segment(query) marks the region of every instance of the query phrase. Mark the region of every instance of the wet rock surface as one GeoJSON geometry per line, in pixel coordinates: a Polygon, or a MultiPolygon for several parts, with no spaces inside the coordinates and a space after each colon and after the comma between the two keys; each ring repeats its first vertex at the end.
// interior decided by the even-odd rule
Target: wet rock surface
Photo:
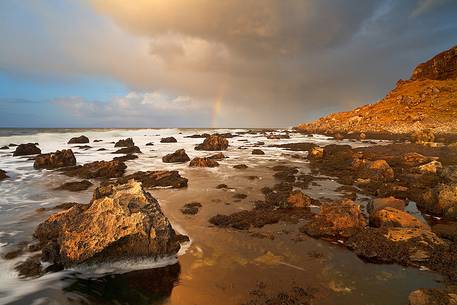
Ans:
{"type": "Polygon", "coordinates": [[[76,159],[71,149],[66,149],[62,150],[58,150],[53,153],[41,154],[35,157],[35,160],[33,165],[35,169],[53,169],[63,167],[73,166],[76,165],[76,159]]]}
{"type": "Polygon", "coordinates": [[[6,173],[6,171],[0,169],[0,181],[4,179],[9,178],[9,177],[6,173]]]}
{"type": "Polygon", "coordinates": [[[190,203],[186,203],[181,210],[182,213],[188,215],[193,215],[197,214],[199,210],[202,206],[202,204],[198,202],[192,202],[190,203]]]}
{"type": "Polygon", "coordinates": [[[396,227],[411,228],[430,229],[429,226],[415,217],[408,213],[391,207],[385,207],[385,208],[378,210],[374,212],[370,215],[370,226],[377,227],[396,227]]]}
{"type": "Polygon", "coordinates": [[[132,138],[125,138],[127,139],[122,139],[116,142],[114,146],[115,147],[131,147],[135,146],[134,142],[132,138]]]}
{"type": "Polygon", "coordinates": [[[227,149],[229,144],[228,140],[224,137],[219,135],[212,135],[210,136],[205,138],[205,140],[200,144],[195,147],[196,150],[215,151],[225,150],[227,149]]]}
{"type": "Polygon", "coordinates": [[[426,289],[424,288],[413,291],[408,297],[409,305],[450,305],[457,304],[457,286],[453,285],[450,285],[444,288],[439,288],[431,289],[433,288],[426,289]]]}
{"type": "Polygon", "coordinates": [[[81,180],[83,181],[67,182],[56,188],[58,190],[66,190],[70,191],[75,192],[86,190],[93,185],[90,181],[86,180],[81,180]]]}
{"type": "Polygon", "coordinates": [[[197,157],[193,159],[192,159],[190,163],[189,164],[190,167],[215,167],[219,166],[219,163],[216,161],[212,159],[205,157],[197,157]]]}
{"type": "Polygon", "coordinates": [[[123,156],[114,157],[113,160],[116,161],[125,162],[130,160],[134,160],[139,158],[138,155],[132,154],[128,153],[130,154],[127,154],[123,156]]]}
{"type": "Polygon", "coordinates": [[[41,150],[39,149],[35,143],[28,143],[26,144],[21,144],[17,146],[13,154],[13,156],[21,156],[30,155],[41,154],[41,150]]]}
{"type": "Polygon", "coordinates": [[[74,177],[78,177],[86,179],[97,178],[115,178],[120,177],[125,173],[126,166],[123,162],[114,160],[115,161],[98,161],[87,163],[86,164],[62,169],[62,173],[68,176],[74,177]]]}
{"type": "Polygon", "coordinates": [[[182,163],[190,161],[190,159],[188,155],[186,153],[184,149],[178,149],[180,150],[176,150],[174,153],[168,154],[162,157],[162,161],[166,163],[182,163]]]}
{"type": "Polygon", "coordinates": [[[89,138],[83,135],[82,135],[78,137],[75,137],[71,138],[68,142],[68,144],[82,144],[89,143],[89,138]]]}
{"type": "Polygon", "coordinates": [[[165,138],[161,138],[160,142],[163,143],[175,143],[177,142],[176,138],[172,137],[163,137],[165,138]]]}
{"type": "Polygon", "coordinates": [[[140,182],[130,181],[126,184],[106,186],[101,197],[94,194],[94,199],[87,205],[76,205],[69,209],[52,215],[36,229],[34,235],[39,241],[42,247],[42,260],[64,266],[69,266],[85,262],[116,260],[132,257],[162,257],[176,254],[180,247],[176,234],[168,220],[163,214],[156,199],[143,190],[140,182]]]}
{"type": "Polygon", "coordinates": [[[254,149],[252,152],[253,155],[265,155],[265,152],[259,149],[254,149]]]}
{"type": "Polygon", "coordinates": [[[128,147],[124,147],[119,149],[112,153],[117,154],[129,154],[142,153],[138,146],[130,146],[128,147]]]}
{"type": "Polygon", "coordinates": [[[123,177],[116,180],[115,183],[120,184],[126,183],[130,180],[133,179],[142,183],[143,188],[163,187],[167,187],[178,188],[187,187],[188,180],[180,175],[178,171],[140,171],[123,177]]]}

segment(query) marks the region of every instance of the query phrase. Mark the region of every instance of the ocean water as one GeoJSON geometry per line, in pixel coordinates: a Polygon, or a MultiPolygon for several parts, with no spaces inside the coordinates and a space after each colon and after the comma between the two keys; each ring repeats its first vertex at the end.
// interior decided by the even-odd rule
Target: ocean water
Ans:
{"type": "MultiPolygon", "coordinates": [[[[218,168],[189,168],[187,164],[170,164],[161,162],[162,156],[184,147],[190,158],[213,154],[194,150],[195,145],[202,142],[202,138],[185,138],[189,135],[207,133],[243,133],[244,129],[0,129],[0,146],[32,142],[38,144],[43,153],[72,147],[79,164],[100,160],[112,160],[115,149],[114,142],[131,136],[142,152],[138,159],[127,161],[127,174],[140,170],[178,170],[181,175],[189,179],[189,187],[184,189],[150,189],[151,194],[158,199],[164,212],[176,230],[189,236],[191,240],[177,256],[157,260],[128,260],[116,263],[94,266],[84,266],[51,274],[35,279],[20,279],[13,266],[32,254],[26,253],[13,260],[0,259],[0,304],[239,304],[251,299],[250,291],[262,282],[267,294],[288,289],[294,285],[312,288],[319,300],[316,304],[394,304],[405,303],[408,293],[420,287],[437,287],[441,277],[431,272],[394,265],[367,264],[341,246],[301,236],[296,225],[281,223],[247,232],[210,227],[208,220],[212,215],[229,213],[252,208],[255,201],[263,199],[260,188],[275,185],[271,167],[278,164],[295,165],[304,173],[310,172],[307,161],[292,155],[306,156],[306,152],[291,152],[268,145],[302,142],[311,142],[323,145],[335,142],[330,138],[318,135],[311,137],[293,132],[290,139],[270,140],[262,132],[243,134],[229,139],[230,147],[224,154],[229,157],[221,162],[218,168]],[[179,210],[184,204],[192,201],[201,202],[203,206],[196,216],[183,215],[179,210]],[[90,138],[90,149],[81,149],[67,143],[69,139],[83,134],[90,138]],[[252,155],[251,151],[258,141],[266,142],[261,148],[266,155],[252,155]],[[275,239],[260,239],[252,236],[256,233],[275,233],[275,239]],[[239,202],[233,199],[234,192],[247,194],[248,198],[239,202]],[[160,138],[174,136],[178,143],[160,143],[160,138]],[[233,165],[245,163],[250,167],[246,171],[235,170],[233,165]],[[233,189],[226,191],[214,188],[221,183],[227,183],[233,189]],[[154,146],[145,146],[149,142],[153,142],[154,146]],[[259,179],[248,179],[254,175],[259,179]]],[[[13,148],[0,151],[0,169],[5,170],[10,178],[0,182],[0,256],[21,243],[32,241],[33,228],[53,212],[36,212],[40,208],[48,208],[64,202],[88,203],[95,186],[81,192],[58,191],[54,189],[64,182],[75,180],[53,171],[33,169],[33,160],[28,157],[12,157],[13,148]]],[[[335,190],[339,185],[331,178],[320,181],[304,191],[312,197],[337,199],[342,195],[335,190]]],[[[355,146],[371,145],[363,142],[341,141],[337,143],[355,146]]]]}

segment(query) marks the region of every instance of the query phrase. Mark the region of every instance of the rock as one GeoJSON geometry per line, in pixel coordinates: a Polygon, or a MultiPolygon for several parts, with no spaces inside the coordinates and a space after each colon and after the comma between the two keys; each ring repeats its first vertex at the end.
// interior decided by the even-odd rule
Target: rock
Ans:
{"type": "Polygon", "coordinates": [[[358,177],[364,179],[370,179],[370,181],[381,182],[389,182],[394,180],[394,171],[385,160],[377,160],[375,161],[366,161],[362,167],[358,172],[358,177]]]}
{"type": "MultiPolygon", "coordinates": [[[[276,147],[281,148],[292,151],[309,151],[316,147],[318,147],[316,144],[307,142],[300,142],[298,143],[291,143],[281,144],[271,145],[271,147],[276,147]]],[[[265,143],[262,142],[260,143],[263,143],[262,145],[265,143]]]]}
{"type": "Polygon", "coordinates": [[[112,158],[114,159],[112,160],[124,162],[131,160],[137,159],[140,158],[136,155],[132,154],[128,154],[126,155],[112,158]]]}
{"type": "Polygon", "coordinates": [[[34,255],[24,260],[26,261],[21,262],[15,266],[15,270],[17,271],[20,278],[29,278],[38,277],[44,274],[44,270],[43,270],[40,258],[40,255],[34,255]]]}
{"type": "Polygon", "coordinates": [[[146,172],[140,171],[134,173],[118,179],[116,182],[122,184],[127,182],[132,179],[141,182],[144,188],[163,187],[167,187],[178,188],[187,187],[188,179],[181,176],[178,171],[147,171],[146,172]]]}
{"type": "Polygon", "coordinates": [[[457,184],[440,184],[437,188],[437,205],[432,209],[446,217],[453,218],[457,218],[457,184]]]}
{"type": "Polygon", "coordinates": [[[78,137],[75,137],[71,138],[68,142],[68,144],[82,144],[89,143],[89,138],[83,135],[82,135],[78,137]]]}
{"type": "Polygon", "coordinates": [[[142,153],[138,146],[130,146],[129,147],[125,147],[117,150],[118,151],[113,152],[113,154],[127,154],[142,153]]]}
{"type": "Polygon", "coordinates": [[[234,165],[233,168],[238,169],[246,169],[249,167],[245,164],[237,164],[239,165],[234,165]]]}
{"type": "Polygon", "coordinates": [[[252,152],[253,155],[265,155],[265,152],[259,149],[254,149],[252,152]]]}
{"type": "Polygon", "coordinates": [[[318,160],[322,159],[323,158],[323,154],[324,150],[322,147],[313,147],[309,152],[308,157],[309,159],[318,160]]]}
{"type": "Polygon", "coordinates": [[[215,187],[218,189],[228,189],[229,188],[227,184],[220,184],[215,187]]]}
{"type": "Polygon", "coordinates": [[[60,204],[50,209],[55,210],[57,209],[60,210],[66,210],[76,205],[79,205],[79,203],[73,202],[67,202],[60,204]]]}
{"type": "Polygon", "coordinates": [[[182,213],[188,215],[194,215],[198,213],[200,207],[202,207],[201,203],[197,202],[193,202],[185,204],[181,210],[182,213]]]}
{"type": "Polygon", "coordinates": [[[219,152],[219,153],[212,155],[208,157],[210,159],[219,161],[224,159],[227,158],[222,152],[219,152]]]}
{"type": "Polygon", "coordinates": [[[186,153],[184,149],[180,149],[171,154],[168,154],[162,157],[162,161],[166,163],[181,163],[190,161],[190,159],[188,155],[186,153]]]}
{"type": "Polygon", "coordinates": [[[193,159],[192,160],[189,164],[190,167],[215,167],[219,166],[219,163],[216,161],[205,157],[201,158],[202,157],[197,157],[193,159]]]}
{"type": "Polygon", "coordinates": [[[178,141],[173,137],[164,137],[166,138],[161,138],[160,142],[163,143],[175,143],[178,141]]]}
{"type": "Polygon", "coordinates": [[[385,207],[385,208],[378,210],[374,212],[370,215],[370,225],[374,227],[394,227],[413,228],[430,229],[429,226],[410,214],[404,211],[399,210],[391,207],[385,207]]]}
{"type": "Polygon", "coordinates": [[[93,142],[96,143],[101,142],[104,140],[98,139],[94,139],[93,142]]]}
{"type": "Polygon", "coordinates": [[[15,152],[14,150],[13,156],[21,156],[28,155],[41,154],[41,150],[33,143],[28,143],[26,144],[21,144],[17,146],[15,152]]]}
{"type": "Polygon", "coordinates": [[[417,167],[425,164],[432,161],[431,157],[427,157],[415,152],[411,152],[403,154],[402,154],[399,160],[398,161],[398,166],[403,167],[417,167]]]}
{"type": "Polygon", "coordinates": [[[417,66],[412,73],[411,80],[416,80],[431,79],[436,80],[457,79],[457,46],[455,46],[448,50],[442,52],[435,56],[431,59],[417,66]]]}
{"type": "Polygon", "coordinates": [[[455,222],[448,222],[450,221],[442,222],[443,221],[431,226],[432,231],[441,238],[447,239],[453,241],[453,242],[457,242],[457,223],[455,222]]]}
{"type": "Polygon", "coordinates": [[[203,144],[200,144],[195,147],[195,150],[204,150],[209,151],[226,150],[228,147],[228,141],[226,138],[219,135],[212,135],[204,139],[203,144]]]}
{"type": "Polygon", "coordinates": [[[430,142],[434,142],[435,138],[435,136],[432,130],[428,129],[424,129],[422,130],[418,130],[412,133],[411,135],[411,139],[413,143],[418,143],[418,144],[430,142]]]}
{"type": "Polygon", "coordinates": [[[154,146],[154,143],[153,142],[149,142],[144,145],[148,146],[154,146]]]}
{"type": "Polygon", "coordinates": [[[430,173],[435,174],[440,173],[443,167],[440,161],[432,161],[430,162],[425,164],[418,167],[418,170],[422,173],[430,173]]]}
{"type": "Polygon", "coordinates": [[[453,183],[457,183],[457,165],[449,165],[451,166],[447,166],[442,170],[441,175],[441,177],[447,182],[453,183]]]}
{"type": "Polygon", "coordinates": [[[163,214],[156,199],[142,189],[141,183],[134,181],[129,181],[128,183],[111,187],[110,192],[106,192],[103,197],[95,199],[89,205],[79,205],[52,215],[36,228],[34,235],[43,247],[42,254],[42,260],[64,266],[71,266],[85,262],[99,262],[114,261],[129,258],[151,257],[155,258],[176,255],[180,247],[176,234],[168,220],[163,214]]]}
{"type": "Polygon", "coordinates": [[[135,146],[135,145],[132,138],[128,138],[126,139],[122,139],[116,142],[114,146],[115,147],[131,147],[135,146]]]}
{"type": "Polygon", "coordinates": [[[372,260],[388,263],[397,263],[405,265],[414,265],[418,263],[425,263],[430,259],[436,250],[446,245],[445,242],[429,230],[416,228],[383,227],[385,228],[367,228],[352,236],[345,244],[359,256],[372,260]]]}
{"type": "Polygon", "coordinates": [[[115,160],[111,161],[96,161],[77,166],[64,168],[63,167],[62,171],[65,175],[73,177],[76,176],[84,179],[101,178],[115,178],[120,177],[125,173],[126,166],[123,162],[115,160]]]}
{"type": "Polygon", "coordinates": [[[405,201],[401,199],[398,199],[394,197],[390,196],[391,197],[380,198],[376,198],[370,201],[367,206],[367,211],[370,215],[380,210],[385,208],[390,207],[403,211],[406,205],[405,201]]]}
{"type": "Polygon", "coordinates": [[[448,286],[444,288],[422,288],[414,291],[409,294],[408,300],[410,305],[453,305],[457,304],[457,286],[448,286]]]}
{"type": "Polygon", "coordinates": [[[63,167],[72,166],[76,165],[76,159],[71,149],[65,149],[60,151],[58,150],[53,153],[41,154],[35,157],[34,168],[39,169],[43,168],[46,169],[53,169],[63,167]]]}
{"type": "Polygon", "coordinates": [[[69,182],[65,183],[55,189],[60,190],[66,190],[70,191],[75,192],[86,190],[93,185],[90,181],[86,180],[82,180],[82,181],[69,182]]]}
{"type": "Polygon", "coordinates": [[[323,150],[322,160],[326,167],[330,167],[336,169],[346,169],[352,167],[353,157],[353,151],[350,145],[341,145],[331,144],[324,147],[323,150]]]}
{"type": "Polygon", "coordinates": [[[6,150],[10,149],[10,147],[5,145],[5,146],[0,147],[0,150],[6,150]]]}
{"type": "Polygon", "coordinates": [[[344,137],[341,133],[338,133],[334,134],[334,139],[338,141],[340,141],[344,139],[344,137]]]}
{"type": "Polygon", "coordinates": [[[6,171],[0,169],[0,181],[4,179],[9,178],[9,177],[6,173],[6,171]]]}
{"type": "Polygon", "coordinates": [[[287,199],[288,206],[292,208],[302,208],[309,207],[312,203],[312,198],[303,193],[303,192],[299,190],[296,190],[291,193],[287,199]]]}
{"type": "Polygon", "coordinates": [[[248,197],[247,194],[239,193],[237,193],[233,195],[233,198],[242,200],[243,199],[247,198],[248,197]]]}
{"type": "Polygon", "coordinates": [[[347,199],[330,203],[324,203],[321,207],[320,213],[314,216],[301,230],[309,235],[313,237],[321,237],[337,239],[343,238],[344,239],[348,238],[355,234],[366,226],[366,221],[361,212],[360,207],[351,200],[347,199]]]}
{"type": "Polygon", "coordinates": [[[366,135],[366,134],[362,132],[362,133],[359,134],[359,139],[361,140],[365,140],[367,136],[366,135]]]}

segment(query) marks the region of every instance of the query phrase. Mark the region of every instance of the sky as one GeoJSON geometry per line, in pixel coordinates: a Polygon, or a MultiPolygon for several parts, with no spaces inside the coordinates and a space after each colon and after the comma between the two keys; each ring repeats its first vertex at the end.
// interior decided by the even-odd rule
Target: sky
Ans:
{"type": "Polygon", "coordinates": [[[416,65],[457,44],[457,0],[159,0],[32,0],[28,1],[0,0],[0,127],[290,127],[336,111],[343,111],[378,100],[394,87],[397,79],[407,79],[416,65]]]}

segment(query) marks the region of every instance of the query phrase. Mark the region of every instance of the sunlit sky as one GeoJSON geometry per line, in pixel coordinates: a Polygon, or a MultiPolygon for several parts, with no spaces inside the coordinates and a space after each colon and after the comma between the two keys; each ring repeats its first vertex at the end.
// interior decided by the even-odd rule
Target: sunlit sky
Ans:
{"type": "Polygon", "coordinates": [[[406,79],[417,64],[457,44],[457,1],[451,0],[169,0],[34,0],[28,1],[0,0],[0,127],[288,127],[336,111],[342,111],[380,99],[401,78],[406,79]]]}

